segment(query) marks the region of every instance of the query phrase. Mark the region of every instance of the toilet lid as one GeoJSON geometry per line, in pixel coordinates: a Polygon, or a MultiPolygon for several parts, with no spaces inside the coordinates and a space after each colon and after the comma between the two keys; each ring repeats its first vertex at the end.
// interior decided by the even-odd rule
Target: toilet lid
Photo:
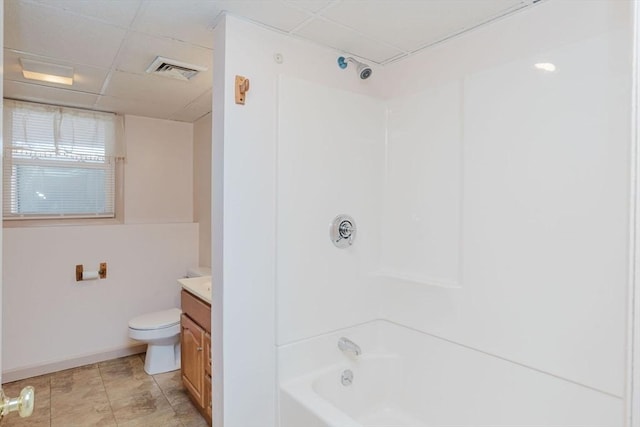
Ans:
{"type": "Polygon", "coordinates": [[[133,329],[144,330],[151,330],[164,328],[173,326],[180,323],[181,310],[177,308],[172,308],[172,309],[145,314],[134,318],[129,321],[129,327],[133,329]]]}

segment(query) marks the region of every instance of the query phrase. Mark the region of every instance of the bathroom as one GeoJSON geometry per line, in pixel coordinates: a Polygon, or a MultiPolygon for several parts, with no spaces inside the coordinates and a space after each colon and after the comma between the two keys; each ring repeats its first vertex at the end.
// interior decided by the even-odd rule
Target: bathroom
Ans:
{"type": "MultiPolygon", "coordinates": [[[[372,64],[372,76],[361,81],[350,62],[344,70],[336,63],[341,52],[273,31],[229,14],[213,28],[213,115],[195,123],[185,143],[183,164],[191,175],[202,156],[190,152],[213,127],[211,255],[213,278],[212,320],[214,425],[233,427],[373,425],[637,426],[640,420],[631,402],[637,382],[632,381],[634,319],[635,245],[636,131],[635,2],[546,0],[435,45],[383,66],[372,64]],[[383,425],[358,394],[360,382],[396,391],[406,406],[398,409],[394,396],[374,396],[367,402],[397,418],[383,425]],[[357,231],[351,245],[341,249],[333,245],[328,226],[339,214],[352,216],[357,231]],[[245,106],[234,103],[234,79],[238,74],[251,80],[245,106]],[[341,336],[358,345],[359,352],[338,349],[341,336]],[[349,368],[354,375],[351,386],[340,385],[340,373],[349,368]],[[370,370],[391,374],[371,378],[370,370]]],[[[179,303],[175,281],[191,264],[207,265],[198,243],[203,221],[196,227],[190,191],[171,187],[181,169],[167,163],[138,178],[150,180],[137,191],[169,195],[164,199],[131,194],[126,236],[139,233],[139,246],[124,254],[111,227],[4,230],[4,345],[23,345],[21,356],[3,357],[3,369],[45,365],[67,357],[119,350],[113,316],[102,311],[110,297],[123,324],[132,314],[179,303]],[[107,260],[116,290],[69,282],[66,292],[50,288],[53,273],[67,278],[76,263],[95,264],[107,260]],[[34,300],[50,318],[24,320],[33,339],[20,340],[20,329],[5,326],[21,314],[20,299],[34,300]],[[54,344],[42,323],[71,332],[54,344]],[[155,245],[158,235],[176,245],[155,245]],[[43,341],[50,347],[44,356],[39,350],[43,341]],[[17,279],[25,288],[9,287],[17,279]]],[[[190,132],[173,123],[164,127],[138,120],[150,133],[147,142],[168,138],[169,130],[190,132]]],[[[144,142],[126,147],[132,162],[150,160],[144,142]]]]}
{"type": "MultiPolygon", "coordinates": [[[[201,62],[208,67],[191,90],[175,95],[175,87],[183,82],[157,77],[162,83],[151,115],[148,108],[129,101],[129,110],[124,110],[126,152],[123,164],[124,184],[121,209],[115,222],[109,219],[67,224],[59,222],[51,226],[22,227],[6,220],[3,232],[3,332],[2,377],[3,383],[144,352],[147,345],[129,338],[128,321],[143,314],[180,306],[180,287],[177,280],[185,276],[190,268],[211,265],[210,201],[211,129],[211,48],[190,48],[181,58],[201,62]],[[104,261],[107,265],[106,279],[76,281],[75,266],[81,264],[86,272],[96,271],[104,261]],[[186,110],[159,101],[167,95],[175,105],[188,105],[183,99],[194,100],[186,110]]],[[[95,100],[85,92],[101,89],[100,69],[93,61],[109,62],[108,58],[89,58],[77,71],[77,75],[85,78],[73,86],[77,92],[57,88],[39,87],[24,80],[14,66],[26,52],[40,52],[17,34],[15,21],[26,27],[25,20],[59,22],[68,13],[54,4],[44,5],[31,2],[6,1],[4,5],[6,48],[4,54],[5,97],[52,103],[46,97],[57,96],[61,105],[89,109],[95,100]]],[[[131,50],[142,44],[155,56],[160,49],[166,56],[182,48],[179,42],[150,43],[151,38],[138,36],[131,50]]],[[[124,17],[128,9],[120,5],[117,16],[124,17]]],[[[69,42],[69,34],[60,34],[58,42],[69,42]]],[[[115,38],[108,43],[116,50],[121,40],[115,38]]],[[[137,97],[148,88],[144,87],[131,93],[137,97]]],[[[86,48],[78,48],[74,55],[82,55],[86,48]]],[[[75,15],[74,22],[87,22],[75,15]]],[[[110,49],[103,42],[100,52],[110,49]]],[[[114,102],[115,97],[104,97],[107,102],[114,102]]],[[[89,21],[98,29],[101,23],[89,21]]],[[[51,46],[44,45],[52,57],[51,46]]],[[[88,50],[96,50],[90,43],[88,50]]]]}

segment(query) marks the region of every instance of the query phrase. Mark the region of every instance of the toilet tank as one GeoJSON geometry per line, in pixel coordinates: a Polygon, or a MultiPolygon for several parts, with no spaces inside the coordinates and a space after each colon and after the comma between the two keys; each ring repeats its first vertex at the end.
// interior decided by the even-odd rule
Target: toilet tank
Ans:
{"type": "Polygon", "coordinates": [[[211,276],[211,268],[207,267],[200,266],[198,267],[193,267],[188,269],[187,272],[187,278],[199,277],[206,276],[211,276]]]}

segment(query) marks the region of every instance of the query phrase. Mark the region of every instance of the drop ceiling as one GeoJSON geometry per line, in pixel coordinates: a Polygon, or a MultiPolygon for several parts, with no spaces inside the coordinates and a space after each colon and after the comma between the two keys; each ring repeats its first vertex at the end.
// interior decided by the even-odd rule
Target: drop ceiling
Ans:
{"type": "Polygon", "coordinates": [[[293,36],[307,39],[380,65],[401,59],[436,43],[486,22],[532,5],[538,0],[4,0],[4,96],[10,98],[182,121],[192,122],[211,111],[213,26],[221,12],[228,12],[293,36]],[[72,87],[23,79],[20,58],[74,67],[74,83],[72,87]],[[144,72],[158,55],[208,68],[187,82],[149,74],[144,72]]]}

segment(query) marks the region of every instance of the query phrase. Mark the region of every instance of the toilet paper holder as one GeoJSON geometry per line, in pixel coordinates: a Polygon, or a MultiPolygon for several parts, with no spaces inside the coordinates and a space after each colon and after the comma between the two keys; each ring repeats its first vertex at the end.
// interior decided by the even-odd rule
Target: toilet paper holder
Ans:
{"type": "Polygon", "coordinates": [[[76,265],[75,271],[76,281],[90,280],[99,278],[100,279],[105,279],[107,276],[107,262],[102,262],[99,266],[99,271],[84,271],[83,265],[76,265]],[[97,272],[97,277],[94,276],[97,272]],[[88,275],[90,277],[84,277],[88,275]]]}

